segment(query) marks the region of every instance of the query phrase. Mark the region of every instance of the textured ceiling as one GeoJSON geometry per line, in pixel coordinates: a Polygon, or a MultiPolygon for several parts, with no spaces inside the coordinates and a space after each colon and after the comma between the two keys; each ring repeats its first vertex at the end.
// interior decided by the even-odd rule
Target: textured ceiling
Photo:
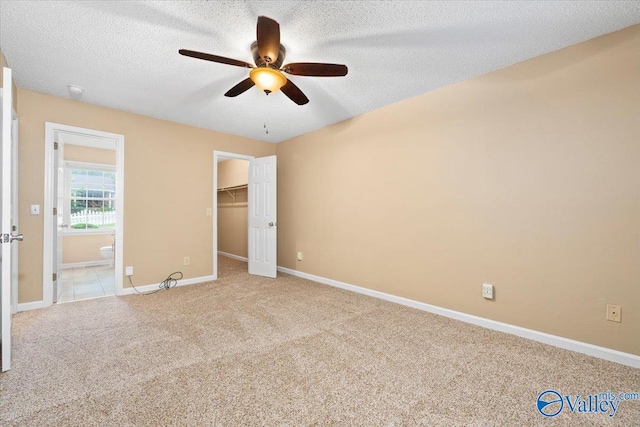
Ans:
{"type": "Polygon", "coordinates": [[[450,84],[452,84],[640,22],[640,1],[477,2],[430,1],[102,1],[0,1],[0,45],[20,87],[67,98],[69,83],[85,88],[81,101],[275,143],[450,84]],[[311,103],[299,107],[279,92],[266,96],[255,87],[234,99],[222,96],[227,90],[249,75],[246,69],[179,56],[178,49],[190,49],[253,62],[249,47],[255,39],[257,16],[266,15],[280,22],[282,44],[287,48],[286,62],[320,62],[343,63],[350,67],[347,77],[331,78],[287,76],[306,93],[311,103]]]}

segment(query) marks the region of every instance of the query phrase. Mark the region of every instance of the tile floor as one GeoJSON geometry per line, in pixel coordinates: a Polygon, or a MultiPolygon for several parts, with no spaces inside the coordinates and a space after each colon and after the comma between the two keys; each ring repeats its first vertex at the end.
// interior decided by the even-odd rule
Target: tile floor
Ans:
{"type": "Polygon", "coordinates": [[[104,266],[84,267],[64,269],[62,273],[62,294],[58,302],[68,302],[91,298],[114,295],[114,282],[115,278],[114,267],[104,266]]]}

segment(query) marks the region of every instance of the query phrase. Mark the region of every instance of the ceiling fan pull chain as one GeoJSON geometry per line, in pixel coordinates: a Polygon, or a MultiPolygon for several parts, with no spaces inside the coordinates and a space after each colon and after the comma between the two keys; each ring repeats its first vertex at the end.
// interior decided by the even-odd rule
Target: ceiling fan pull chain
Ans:
{"type": "MultiPolygon", "coordinates": [[[[267,124],[269,120],[269,111],[268,104],[265,103],[265,108],[263,108],[264,120],[264,124],[265,134],[269,134],[269,129],[267,124]]],[[[263,102],[265,102],[264,100],[263,98],[263,102]]]]}

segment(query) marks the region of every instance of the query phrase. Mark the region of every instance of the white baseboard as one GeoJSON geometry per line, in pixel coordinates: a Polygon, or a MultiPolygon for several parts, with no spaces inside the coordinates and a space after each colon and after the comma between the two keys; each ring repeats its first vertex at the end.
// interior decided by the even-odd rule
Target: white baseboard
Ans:
{"type": "Polygon", "coordinates": [[[63,269],[72,268],[76,268],[91,267],[96,266],[109,265],[111,261],[107,260],[101,260],[99,261],[90,261],[84,262],[68,263],[62,264],[63,269]]]}
{"type": "Polygon", "coordinates": [[[347,290],[396,303],[469,323],[490,329],[515,335],[564,349],[573,351],[640,369],[640,356],[622,352],[537,331],[472,315],[432,305],[385,293],[306,273],[278,266],[278,271],[324,284],[347,290]]]}
{"type": "Polygon", "coordinates": [[[218,255],[221,255],[230,258],[246,262],[248,262],[248,259],[249,258],[240,256],[225,252],[219,251],[218,250],[218,255]]]}
{"type": "MultiPolygon", "coordinates": [[[[187,279],[178,280],[176,286],[184,286],[206,282],[215,280],[215,276],[211,275],[212,276],[205,276],[187,279]]],[[[46,307],[44,301],[32,301],[34,302],[20,303],[17,306],[17,312],[33,310],[46,307]]],[[[159,289],[159,284],[150,284],[148,285],[136,286],[139,292],[147,292],[159,289]]],[[[120,295],[125,295],[134,294],[137,292],[131,287],[126,287],[120,295]]]]}
{"type": "MultiPolygon", "coordinates": [[[[215,276],[211,275],[212,276],[205,276],[187,279],[178,280],[176,286],[177,287],[191,285],[211,281],[215,280],[215,276]]],[[[159,288],[159,284],[149,284],[147,285],[135,286],[139,293],[143,293],[158,290],[159,288]]],[[[132,287],[124,287],[121,295],[125,295],[136,294],[136,290],[132,287]]],[[[124,281],[122,285],[127,285],[129,281],[124,281]]]]}
{"type": "Polygon", "coordinates": [[[44,301],[40,300],[41,301],[36,301],[25,303],[19,303],[17,306],[17,312],[27,311],[32,310],[34,310],[46,307],[44,301]]]}

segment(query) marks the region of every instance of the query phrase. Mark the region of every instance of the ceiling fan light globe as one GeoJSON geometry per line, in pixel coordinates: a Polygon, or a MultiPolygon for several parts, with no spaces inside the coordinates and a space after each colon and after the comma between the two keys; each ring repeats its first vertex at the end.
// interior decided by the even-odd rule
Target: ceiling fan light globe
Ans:
{"type": "Polygon", "coordinates": [[[261,67],[255,68],[250,72],[250,77],[251,79],[259,89],[267,93],[277,92],[280,88],[286,84],[287,80],[283,74],[277,70],[266,67],[261,67]]]}

